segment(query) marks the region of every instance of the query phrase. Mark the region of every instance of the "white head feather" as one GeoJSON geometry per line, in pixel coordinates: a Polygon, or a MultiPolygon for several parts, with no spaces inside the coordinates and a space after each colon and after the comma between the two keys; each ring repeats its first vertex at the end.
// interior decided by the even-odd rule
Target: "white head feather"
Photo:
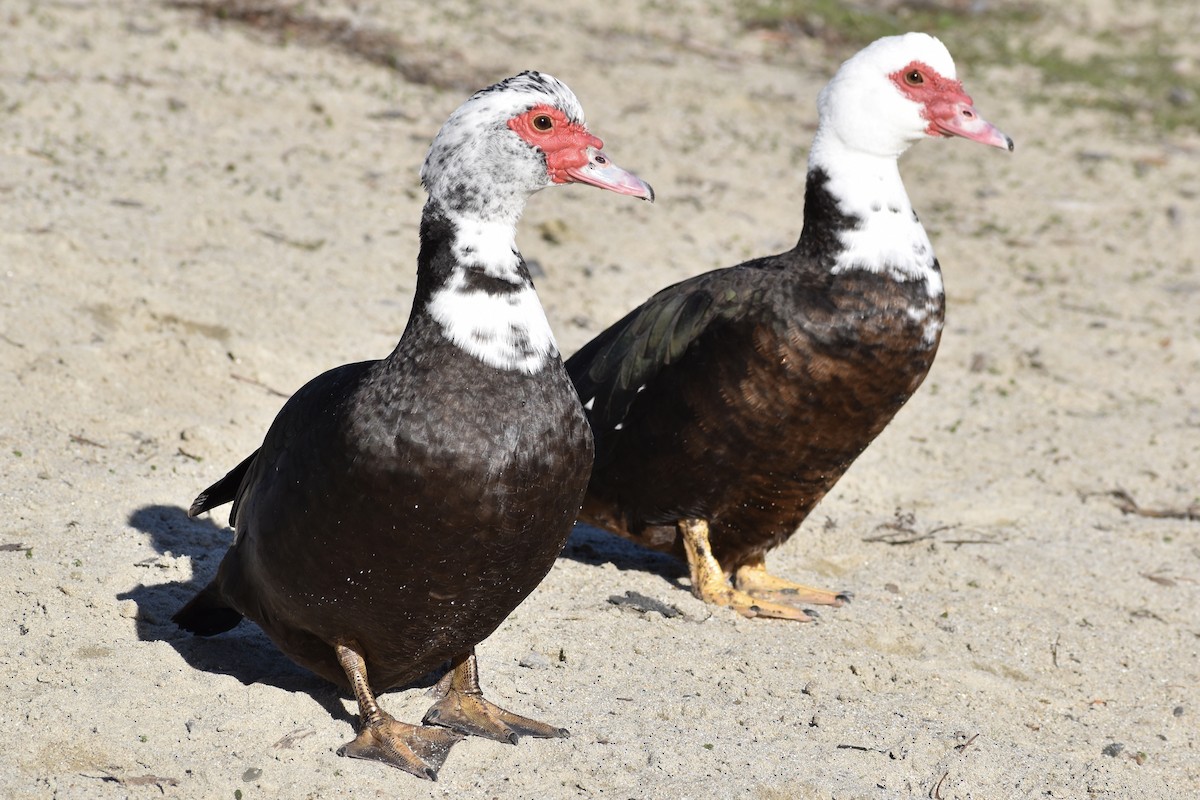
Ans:
{"type": "Polygon", "coordinates": [[[858,269],[889,273],[899,280],[923,280],[931,300],[942,295],[943,287],[930,240],[917,218],[898,172],[897,159],[912,143],[928,136],[929,121],[922,115],[922,106],[902,94],[890,77],[914,61],[921,61],[945,77],[955,79],[955,64],[942,42],[924,32],[881,38],[848,59],[818,96],[819,124],[809,159],[809,169],[821,168],[829,178],[827,186],[843,213],[861,219],[860,227],[842,232],[843,252],[838,256],[834,272],[858,269]]]}

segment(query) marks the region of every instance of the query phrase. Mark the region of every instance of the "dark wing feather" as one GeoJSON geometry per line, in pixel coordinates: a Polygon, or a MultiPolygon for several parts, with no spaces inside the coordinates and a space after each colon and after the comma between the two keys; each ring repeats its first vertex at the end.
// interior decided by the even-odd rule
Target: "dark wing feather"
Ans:
{"type": "Polygon", "coordinates": [[[589,417],[599,446],[603,432],[613,430],[624,419],[641,387],[653,381],[664,368],[679,361],[693,344],[715,323],[737,318],[753,305],[753,285],[764,267],[772,266],[775,258],[767,258],[697,276],[662,290],[590,341],[566,361],[566,368],[583,404],[591,403],[589,417]]]}
{"type": "Polygon", "coordinates": [[[295,437],[308,435],[315,424],[314,420],[322,420],[334,413],[332,409],[346,400],[376,361],[367,361],[343,365],[321,374],[299,389],[285,404],[277,416],[260,447],[223,477],[198,495],[189,509],[189,516],[195,516],[229,502],[233,503],[230,515],[230,524],[236,527],[238,508],[245,492],[252,489],[263,469],[270,469],[278,456],[295,437]]]}

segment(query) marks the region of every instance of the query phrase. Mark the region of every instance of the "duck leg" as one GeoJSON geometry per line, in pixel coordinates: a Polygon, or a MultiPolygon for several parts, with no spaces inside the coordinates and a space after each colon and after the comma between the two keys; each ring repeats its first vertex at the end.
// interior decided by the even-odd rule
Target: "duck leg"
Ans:
{"type": "Polygon", "coordinates": [[[701,519],[682,519],[677,522],[677,527],[684,544],[692,582],[692,592],[698,598],[711,604],[728,607],[747,617],[763,617],[785,619],[803,622],[811,621],[812,617],[799,608],[758,598],[730,584],[726,573],[713,555],[710,544],[708,521],[701,519]]]}
{"type": "Polygon", "coordinates": [[[837,592],[806,586],[767,573],[764,556],[760,555],[756,559],[737,568],[734,574],[734,586],[755,597],[773,599],[788,605],[803,603],[836,606],[840,606],[852,599],[851,592],[837,592]]]}
{"type": "Polygon", "coordinates": [[[351,684],[359,706],[360,730],[355,739],[339,748],[338,754],[350,757],[377,760],[425,779],[436,780],[438,771],[444,763],[452,746],[465,737],[455,732],[439,728],[409,725],[398,721],[380,708],[369,686],[364,659],[356,642],[336,646],[337,657],[351,684]]]}
{"type": "Polygon", "coordinates": [[[565,738],[569,735],[567,730],[518,715],[497,706],[484,698],[479,683],[476,656],[473,648],[452,660],[452,668],[430,691],[439,698],[423,718],[423,723],[447,727],[457,732],[515,744],[520,736],[543,738],[565,738]]]}

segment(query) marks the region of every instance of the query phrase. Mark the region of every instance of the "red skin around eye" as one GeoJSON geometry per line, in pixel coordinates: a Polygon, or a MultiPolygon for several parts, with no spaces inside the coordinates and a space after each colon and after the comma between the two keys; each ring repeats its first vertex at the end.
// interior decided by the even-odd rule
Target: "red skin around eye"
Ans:
{"type": "Polygon", "coordinates": [[[603,149],[603,141],[590,134],[584,126],[570,121],[562,111],[550,105],[539,105],[509,120],[508,127],[530,144],[542,150],[546,157],[548,174],[553,182],[560,184],[574,181],[566,174],[567,169],[584,167],[589,161],[588,148],[603,149]],[[533,119],[542,115],[549,117],[553,123],[548,131],[539,130],[533,124],[533,119]]]}
{"type": "MultiPolygon", "coordinates": [[[[928,120],[933,109],[939,107],[947,107],[960,103],[970,106],[974,103],[963,89],[961,82],[944,76],[923,62],[915,60],[896,72],[892,73],[888,76],[904,95],[922,106],[922,115],[928,120]],[[915,86],[907,84],[904,76],[915,70],[921,73],[924,79],[923,83],[915,86]]],[[[925,132],[932,136],[942,136],[931,121],[925,132]]]]}

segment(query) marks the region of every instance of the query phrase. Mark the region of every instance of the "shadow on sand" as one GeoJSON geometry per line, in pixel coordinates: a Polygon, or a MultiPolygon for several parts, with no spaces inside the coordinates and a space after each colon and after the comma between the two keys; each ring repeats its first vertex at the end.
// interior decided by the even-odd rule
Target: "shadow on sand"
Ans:
{"type": "Polygon", "coordinates": [[[119,599],[133,599],[138,605],[137,631],[140,641],[163,641],[175,649],[191,667],[204,672],[231,676],[244,684],[261,683],[293,692],[304,692],[326,708],[333,717],[353,722],[340,700],[342,693],[339,688],[295,664],[282,654],[259,628],[246,620],[230,631],[213,637],[198,637],[179,629],[171,620],[171,616],[213,577],[221,560],[232,541],[232,530],[207,519],[192,519],[181,506],[152,505],[137,509],[129,516],[129,524],[147,535],[154,549],[161,554],[189,557],[196,579],[151,585],[141,584],[119,595],[119,599]]]}
{"type": "MultiPolygon", "coordinates": [[[[137,631],[140,641],[162,641],[174,648],[192,668],[214,674],[231,676],[244,684],[259,683],[310,695],[336,718],[354,721],[341,703],[342,690],[302,668],[283,655],[257,626],[246,620],[227,633],[205,638],[182,631],[171,621],[171,616],[212,578],[232,540],[232,530],[207,518],[190,518],[182,507],[150,504],[131,512],[128,524],[147,535],[158,554],[190,558],[195,576],[194,580],[139,585],[117,596],[122,600],[131,599],[138,605],[137,631]]],[[[688,576],[686,566],[674,557],[639,546],[594,527],[577,524],[560,557],[595,566],[610,562],[620,570],[636,570],[656,574],[681,589],[680,578],[688,576]]],[[[440,671],[405,687],[396,687],[395,691],[431,686],[440,675],[440,671]]],[[[153,567],[156,556],[145,565],[153,567]]]]}
{"type": "Polygon", "coordinates": [[[643,547],[606,531],[583,523],[577,522],[560,557],[595,566],[611,563],[620,571],[640,571],[660,576],[677,588],[689,591],[688,587],[683,585],[679,579],[689,577],[686,563],[670,555],[643,547]]]}

